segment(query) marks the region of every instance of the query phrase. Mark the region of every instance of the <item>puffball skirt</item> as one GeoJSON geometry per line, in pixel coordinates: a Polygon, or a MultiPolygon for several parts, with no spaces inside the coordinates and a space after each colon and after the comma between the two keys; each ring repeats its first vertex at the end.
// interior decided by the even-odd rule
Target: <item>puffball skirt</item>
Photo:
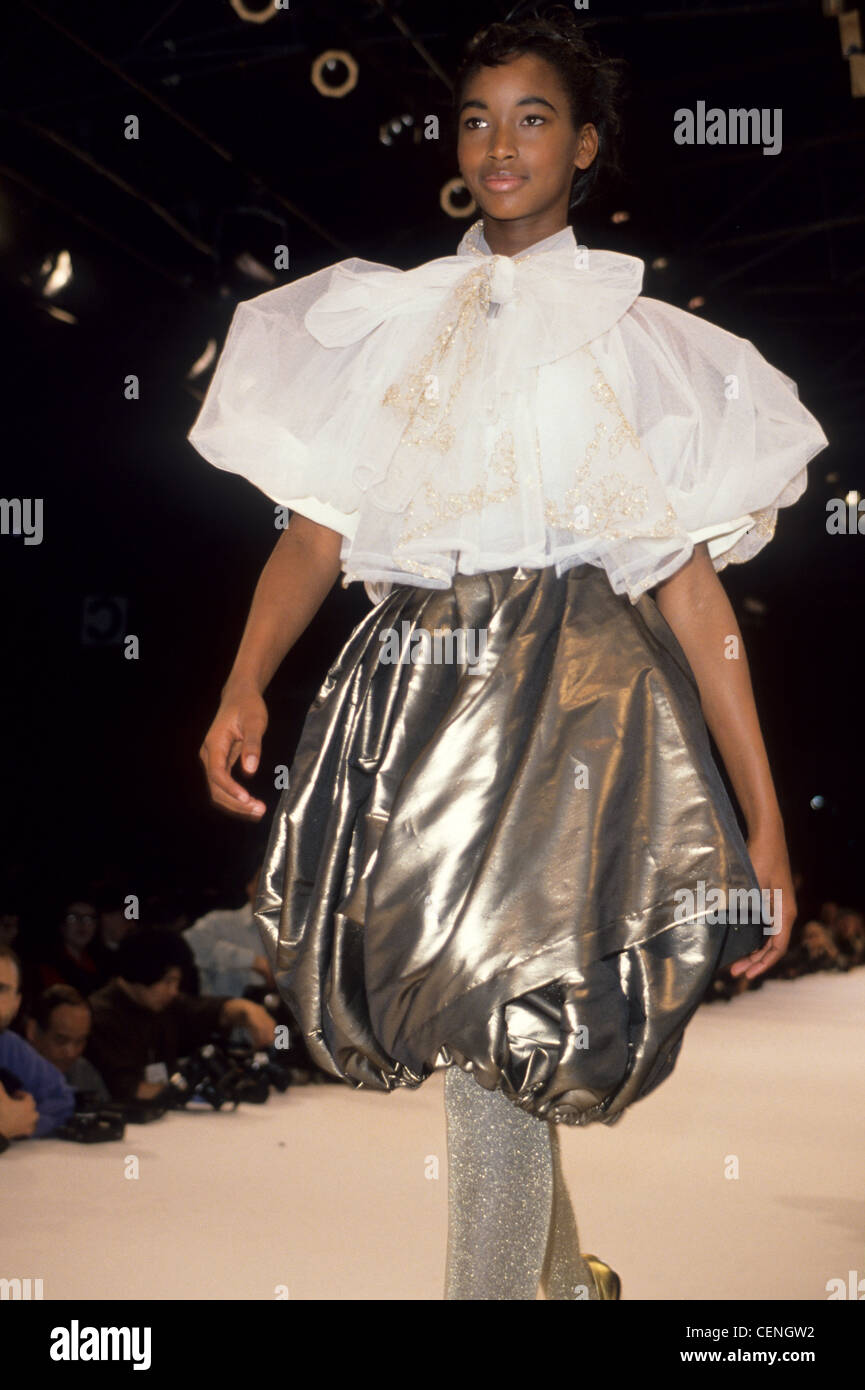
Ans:
{"type": "Polygon", "coordinates": [[[458,1065],[538,1119],[572,1124],[613,1123],[672,1072],[686,1027],[716,971],[765,943],[762,923],[718,924],[697,913],[682,921],[680,889],[760,890],[738,823],[711,751],[696,682],[683,650],[649,594],[634,603],[613,591],[602,568],[582,563],[557,576],[554,566],[456,575],[449,589],[396,584],[357,625],[332,665],[308,713],[270,831],[254,913],[279,988],[317,1065],[357,1088],[417,1087],[439,1066],[458,1065]],[[410,636],[418,628],[432,635],[460,629],[477,635],[449,661],[410,636]],[[384,658],[386,633],[398,634],[403,659],[384,658]]]}

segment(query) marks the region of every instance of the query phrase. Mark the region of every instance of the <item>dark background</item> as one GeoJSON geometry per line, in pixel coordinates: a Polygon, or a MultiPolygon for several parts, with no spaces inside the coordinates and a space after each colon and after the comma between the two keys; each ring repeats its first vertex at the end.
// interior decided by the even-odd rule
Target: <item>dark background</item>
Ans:
{"type": "MultiPolygon", "coordinates": [[[[264,824],[253,828],[211,807],[198,754],[236,649],[257,576],[275,541],[272,503],[245,481],[210,467],[185,441],[210,375],[187,376],[211,336],[221,345],[236,301],[269,289],[236,264],[244,251],[271,269],[273,286],[352,255],[405,267],[454,251],[471,218],[451,218],[439,206],[440,187],[458,172],[449,126],[449,85],[461,43],[483,23],[507,14],[508,4],[297,0],[266,24],[245,23],[226,0],[120,3],[47,0],[6,6],[0,211],[0,290],[4,331],[3,496],[44,498],[44,540],[38,547],[1,535],[4,760],[3,895],[35,923],[110,871],[129,893],[179,892],[194,914],[216,901],[238,905],[276,803],[272,767],[290,761],[304,714],[339,646],[369,604],[360,584],[336,588],[271,685],[263,768],[251,785],[270,807],[264,824]],[[326,49],[348,49],[360,67],[356,88],[342,100],[321,96],[310,83],[311,62],[326,49]],[[383,144],[381,127],[406,114],[419,130],[430,113],[441,117],[441,139],[416,141],[408,125],[383,144]],[[47,272],[63,248],[72,255],[73,279],[53,297],[44,293],[47,272]],[[93,600],[109,600],[104,638],[87,637],[93,600]],[[289,246],[290,271],[272,271],[275,244],[289,246]],[[140,660],[123,659],[123,634],[139,635],[140,660]],[[139,376],[140,400],[124,399],[125,376],[139,376]],[[140,139],[124,139],[124,119],[139,116],[140,139]]],[[[863,99],[854,97],[836,22],[816,2],[759,4],[592,4],[596,39],[633,65],[625,182],[573,220],[579,242],[643,257],[645,294],[688,308],[745,337],[793,380],[831,442],[809,467],[809,488],[758,558],[722,573],[745,636],[764,731],[786,821],[793,865],[806,875],[806,895],[862,902],[863,829],[860,715],[864,537],[826,534],[826,499],[863,488],[861,433],[865,336],[863,99]],[[783,108],[783,151],[773,158],[756,147],[675,145],[673,112],[701,100],[709,106],[783,108]]]]}

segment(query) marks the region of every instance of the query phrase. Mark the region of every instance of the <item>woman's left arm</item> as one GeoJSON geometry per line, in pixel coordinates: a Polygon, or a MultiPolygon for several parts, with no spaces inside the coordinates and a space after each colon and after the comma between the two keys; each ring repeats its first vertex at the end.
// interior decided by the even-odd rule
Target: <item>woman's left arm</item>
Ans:
{"type": "Polygon", "coordinates": [[[762,890],[781,890],[780,932],[777,917],[763,947],[734,963],[730,973],[752,979],[769,969],[786,951],[796,913],[796,903],[781,814],[758,718],[743,639],[731,606],[704,543],[697,545],[689,562],[655,589],[654,600],[682,647],[698,683],[704,718],[722,757],[747,823],[748,851],[762,890]]]}

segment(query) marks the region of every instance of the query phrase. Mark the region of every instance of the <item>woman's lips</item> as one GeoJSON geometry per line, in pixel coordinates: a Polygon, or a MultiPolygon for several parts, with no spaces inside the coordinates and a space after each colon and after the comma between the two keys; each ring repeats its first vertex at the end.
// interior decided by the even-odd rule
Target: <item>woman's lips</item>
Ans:
{"type": "Polygon", "coordinates": [[[524,181],[524,176],[506,175],[491,175],[483,178],[484,185],[494,191],[507,191],[515,187],[524,181]]]}

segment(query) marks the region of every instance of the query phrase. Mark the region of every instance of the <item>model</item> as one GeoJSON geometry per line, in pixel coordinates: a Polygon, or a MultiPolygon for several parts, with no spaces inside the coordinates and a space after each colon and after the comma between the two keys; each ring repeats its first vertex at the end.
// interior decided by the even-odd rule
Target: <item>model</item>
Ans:
{"type": "Polygon", "coordinates": [[[231,774],[257,769],[267,714],[263,692],[337,579],[363,582],[374,604],[343,646],[310,709],[272,826],[255,914],[279,986],[318,1064],[356,1087],[416,1086],[444,1066],[450,1176],[446,1299],[564,1299],[617,1297],[618,1277],[598,1258],[582,1254],[559,1160],[557,1124],[613,1123],[672,1072],[687,1024],[721,965],[755,978],[785,951],[796,910],[783,826],[757,716],[741,634],[716,570],[754,555],[772,536],[778,510],[804,492],[807,462],[829,442],[790,381],[744,339],[641,292],[644,262],[632,256],[581,247],[567,219],[614,155],[621,108],[620,70],[571,18],[489,26],[467,45],[454,87],[459,170],[481,213],[452,254],[406,271],[352,258],[240,305],[191,440],[213,465],[243,474],[293,515],[262,573],[220,707],[201,751],[214,804],[256,820],[266,811],[231,774]],[[764,898],[778,904],[775,913],[712,914],[706,902],[764,898]],[[748,825],[746,844],[709,746],[709,726],[748,825]]]}

